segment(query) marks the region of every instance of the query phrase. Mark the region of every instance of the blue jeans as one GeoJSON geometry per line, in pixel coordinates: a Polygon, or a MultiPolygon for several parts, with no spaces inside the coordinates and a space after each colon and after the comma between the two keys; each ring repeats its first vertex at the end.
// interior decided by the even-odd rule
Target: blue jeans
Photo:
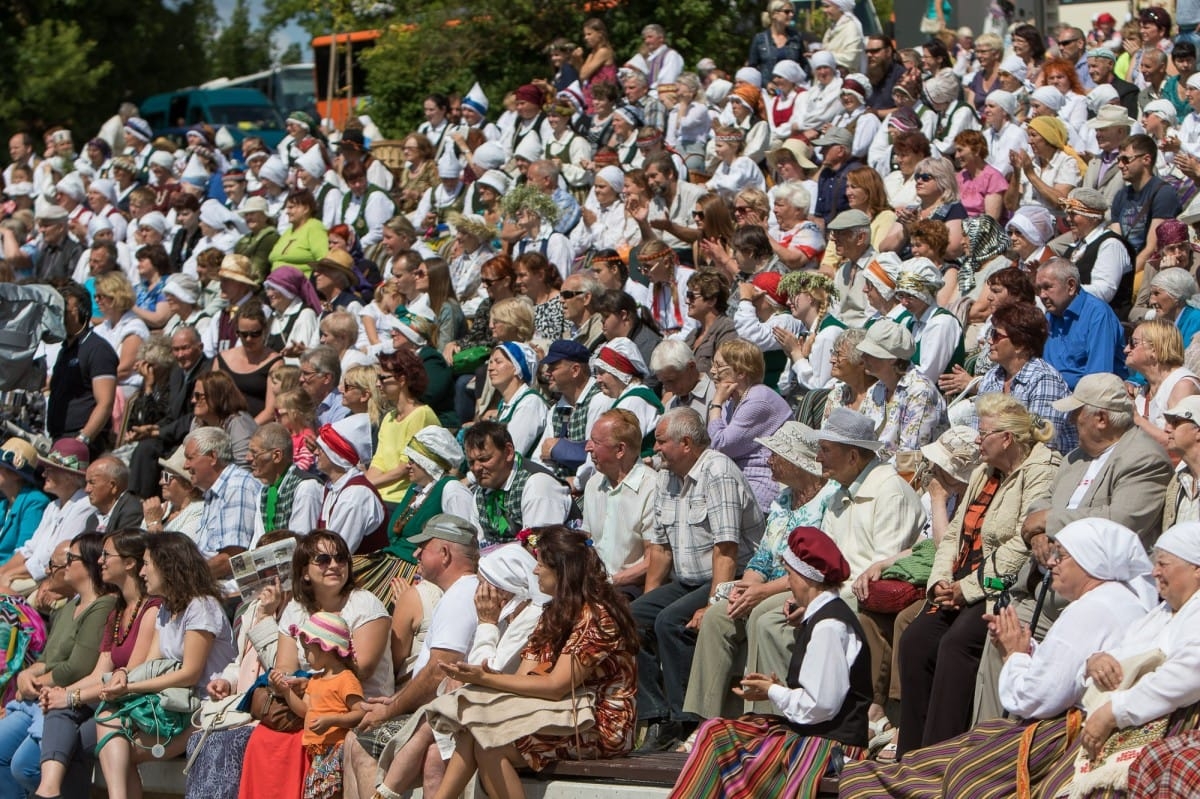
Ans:
{"type": "Polygon", "coordinates": [[[36,703],[31,702],[13,701],[8,704],[6,716],[0,720],[0,799],[25,799],[26,795],[35,793],[40,781],[40,742],[30,736],[30,730],[37,721],[37,730],[40,734],[41,712],[36,703]],[[13,779],[5,779],[10,772],[13,779]]]}

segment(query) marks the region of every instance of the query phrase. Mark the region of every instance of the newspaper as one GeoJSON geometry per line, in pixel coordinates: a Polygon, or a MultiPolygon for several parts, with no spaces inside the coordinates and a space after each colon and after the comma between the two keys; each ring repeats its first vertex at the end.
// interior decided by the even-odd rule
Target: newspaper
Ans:
{"type": "Polygon", "coordinates": [[[262,588],[272,584],[278,579],[283,591],[291,591],[291,574],[293,554],[296,546],[296,539],[288,538],[257,549],[232,556],[230,560],[234,579],[242,599],[247,600],[255,598],[262,588]]]}

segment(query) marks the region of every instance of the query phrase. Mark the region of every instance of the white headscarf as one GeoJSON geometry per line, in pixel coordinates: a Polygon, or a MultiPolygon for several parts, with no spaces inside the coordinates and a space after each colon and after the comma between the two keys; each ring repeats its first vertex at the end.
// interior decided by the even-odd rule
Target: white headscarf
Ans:
{"type": "MultiPolygon", "coordinates": [[[[1122,583],[1134,593],[1148,611],[1158,603],[1156,588],[1149,576],[1152,566],[1137,535],[1127,527],[1107,519],[1088,518],[1075,521],[1062,528],[1054,538],[1070,555],[1083,570],[1097,579],[1122,583]]],[[[1193,539],[1200,541],[1200,535],[1192,535],[1193,539]]],[[[1200,523],[1195,523],[1195,527],[1200,532],[1200,523]]]]}
{"type": "Polygon", "coordinates": [[[521,603],[528,599],[535,605],[543,606],[552,598],[538,590],[538,579],[533,572],[537,560],[520,544],[514,543],[499,547],[480,558],[477,569],[479,576],[491,584],[514,595],[501,610],[501,619],[510,616],[521,603]]]}
{"type": "Polygon", "coordinates": [[[1164,532],[1155,543],[1155,548],[1168,552],[1194,565],[1200,565],[1200,522],[1184,522],[1173,526],[1164,532]]]}

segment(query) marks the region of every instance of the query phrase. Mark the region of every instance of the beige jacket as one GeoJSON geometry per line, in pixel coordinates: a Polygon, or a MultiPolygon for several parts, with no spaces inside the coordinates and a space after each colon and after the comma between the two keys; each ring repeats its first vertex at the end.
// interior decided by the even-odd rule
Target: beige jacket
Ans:
{"type": "MultiPolygon", "coordinates": [[[[1061,459],[1060,455],[1039,442],[1022,463],[1001,482],[985,514],[981,530],[984,565],[983,578],[1016,574],[1026,562],[1030,553],[1020,534],[1021,526],[1035,500],[1048,498],[1061,459]]],[[[970,504],[980,493],[993,469],[984,463],[974,471],[964,497],[960,503],[948,529],[936,552],[928,586],[932,586],[940,581],[953,582],[953,565],[959,551],[965,513],[970,504]]],[[[977,572],[959,582],[964,597],[970,605],[985,598],[986,593],[977,572]]]]}

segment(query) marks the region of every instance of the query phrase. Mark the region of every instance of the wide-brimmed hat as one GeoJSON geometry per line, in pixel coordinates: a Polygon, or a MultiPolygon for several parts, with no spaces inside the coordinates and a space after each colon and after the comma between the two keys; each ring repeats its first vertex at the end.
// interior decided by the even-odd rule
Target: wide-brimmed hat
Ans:
{"type": "Polygon", "coordinates": [[[314,613],[300,625],[292,625],[289,630],[290,635],[305,645],[312,644],[327,652],[335,652],[343,658],[353,657],[353,647],[350,630],[346,621],[341,615],[323,611],[314,613]]]}
{"type": "Polygon", "coordinates": [[[38,462],[44,465],[79,475],[84,475],[90,463],[90,455],[87,445],[75,438],[61,438],[54,442],[49,453],[44,456],[38,456],[38,462]]]}
{"type": "Polygon", "coordinates": [[[345,250],[331,250],[324,258],[309,264],[311,269],[341,275],[346,279],[348,285],[353,285],[356,279],[353,267],[355,259],[345,250]]]}
{"type": "Polygon", "coordinates": [[[883,443],[877,440],[875,422],[857,411],[845,407],[833,410],[822,428],[814,433],[815,440],[846,445],[875,452],[884,447],[883,443]]]}
{"type": "Polygon", "coordinates": [[[257,288],[260,284],[255,274],[254,268],[249,258],[243,255],[230,253],[224,256],[217,276],[222,279],[227,279],[257,288]]]}
{"type": "Polygon", "coordinates": [[[790,154],[801,168],[812,170],[818,167],[812,160],[814,155],[811,145],[801,139],[790,138],[783,141],[779,148],[770,151],[767,155],[767,159],[770,169],[774,170],[778,168],[778,159],[786,154],[790,154]]]}
{"type": "Polygon", "coordinates": [[[772,435],[756,438],[755,441],[796,466],[817,477],[823,475],[823,468],[816,460],[817,446],[816,431],[800,422],[788,421],[772,435]]]}
{"type": "Polygon", "coordinates": [[[1088,121],[1086,126],[1094,130],[1112,127],[1132,127],[1137,121],[1130,117],[1124,107],[1120,105],[1108,104],[1100,107],[1095,118],[1088,121]]]}
{"type": "Polygon", "coordinates": [[[904,360],[910,359],[915,351],[915,342],[911,333],[904,327],[887,318],[882,318],[875,321],[867,331],[866,336],[857,346],[858,351],[878,358],[904,360]]]}
{"type": "Polygon", "coordinates": [[[192,480],[192,475],[185,468],[185,446],[179,445],[168,459],[158,459],[158,464],[165,470],[169,472],[174,476],[191,484],[192,480]]]}
{"type": "Polygon", "coordinates": [[[269,215],[269,205],[266,199],[258,196],[247,198],[237,212],[243,216],[257,212],[269,215]]]}
{"type": "Polygon", "coordinates": [[[464,233],[483,243],[489,243],[496,235],[496,228],[488,223],[482,216],[475,214],[463,214],[456,212],[450,212],[447,216],[447,220],[455,231],[464,233]]]}
{"type": "Polygon", "coordinates": [[[925,459],[940,467],[956,480],[963,483],[969,483],[971,475],[981,459],[981,453],[976,443],[979,433],[975,428],[963,425],[956,425],[946,431],[934,441],[922,446],[921,452],[925,459]]]}
{"type": "Polygon", "coordinates": [[[11,437],[0,448],[0,467],[15,473],[31,483],[36,482],[36,475],[35,470],[38,457],[36,449],[30,442],[18,437],[11,437]]]}

